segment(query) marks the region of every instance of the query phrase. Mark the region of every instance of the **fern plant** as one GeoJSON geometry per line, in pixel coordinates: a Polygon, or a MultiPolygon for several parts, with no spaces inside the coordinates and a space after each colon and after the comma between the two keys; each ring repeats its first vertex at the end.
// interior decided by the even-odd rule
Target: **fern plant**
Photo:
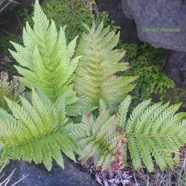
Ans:
{"type": "MultiPolygon", "coordinates": [[[[118,42],[119,38],[119,33],[109,32],[109,27],[103,29],[103,22],[98,27],[93,23],[92,28],[85,26],[89,33],[84,33],[79,43],[75,57],[74,55],[77,37],[68,44],[65,37],[65,27],[60,27],[59,32],[57,30],[54,22],[47,19],[40,6],[37,0],[34,7],[34,24],[33,28],[27,23],[23,33],[23,46],[12,42],[16,51],[9,50],[20,65],[15,67],[23,77],[19,77],[20,82],[30,88],[37,88],[42,91],[32,91],[32,105],[26,98],[20,97],[21,105],[6,98],[5,99],[9,108],[12,112],[12,115],[0,108],[0,136],[1,160],[10,159],[22,159],[31,162],[39,163],[43,162],[47,169],[51,170],[53,157],[61,167],[64,167],[61,151],[65,153],[68,157],[75,161],[75,157],[74,153],[79,153],[83,162],[92,157],[97,168],[102,170],[119,168],[126,160],[125,149],[127,144],[131,156],[134,167],[139,170],[143,161],[150,173],[154,170],[153,163],[154,159],[163,171],[168,164],[172,169],[175,162],[179,161],[178,149],[186,140],[185,134],[186,130],[186,113],[181,113],[175,114],[181,104],[169,106],[169,104],[157,103],[150,106],[150,100],[144,101],[136,107],[128,117],[128,109],[131,102],[131,97],[126,95],[135,87],[134,81],[138,77],[130,76],[118,76],[117,72],[126,70],[131,66],[127,63],[118,63],[123,57],[126,51],[114,49],[118,42]],[[98,106],[100,102],[102,105],[99,109],[101,112],[96,121],[92,114],[84,114],[82,123],[78,124],[67,124],[66,112],[73,116],[84,112],[85,108],[98,106]],[[122,102],[118,111],[118,116],[114,115],[111,118],[109,114],[115,112],[120,102],[122,102]],[[76,104],[77,100],[76,94],[73,89],[77,91],[80,107],[76,104]],[[73,137],[79,142],[80,148],[79,147],[73,137]],[[75,85],[73,88],[73,81],[75,85]]],[[[2,84],[7,91],[8,84],[2,84]]]]}
{"type": "Polygon", "coordinates": [[[169,103],[163,104],[160,102],[150,106],[150,100],[144,101],[137,106],[127,118],[127,114],[128,108],[131,102],[131,98],[129,95],[121,104],[118,111],[118,120],[117,127],[123,127],[126,134],[128,148],[132,159],[133,164],[136,170],[140,169],[143,161],[149,172],[153,172],[154,168],[153,161],[157,163],[161,169],[161,170],[165,170],[167,165],[173,169],[175,163],[179,163],[179,153],[178,148],[185,143],[186,139],[186,113],[176,113],[181,104],[170,105],[169,107],[169,103]]]}
{"type": "Polygon", "coordinates": [[[0,106],[5,109],[7,109],[7,105],[5,100],[4,97],[5,96],[12,100],[17,101],[19,100],[19,95],[23,95],[23,94],[25,91],[25,87],[19,83],[17,78],[15,76],[12,81],[9,81],[9,77],[7,72],[3,71],[1,72],[0,83],[0,106]]]}
{"type": "Polygon", "coordinates": [[[143,162],[149,172],[154,172],[154,161],[159,166],[161,170],[166,170],[167,165],[172,169],[174,168],[174,164],[179,162],[179,147],[185,144],[186,138],[185,134],[186,132],[186,112],[176,113],[178,110],[181,104],[176,104],[169,107],[169,103],[164,104],[160,102],[152,105],[150,99],[142,102],[134,108],[134,109],[129,116],[128,112],[131,101],[131,96],[127,96],[121,104],[120,104],[117,115],[111,117],[108,110],[103,100],[100,100],[100,104],[99,109],[101,113],[95,122],[93,116],[89,114],[84,115],[83,119],[81,124],[73,126],[74,130],[72,134],[77,140],[80,146],[81,151],[80,158],[82,159],[83,163],[92,157],[94,161],[94,165],[99,169],[105,170],[118,168],[127,160],[126,150],[127,148],[132,159],[132,162],[136,170],[140,170],[143,162]]]}
{"type": "Polygon", "coordinates": [[[6,98],[7,103],[12,113],[12,115],[0,108],[0,129],[1,133],[0,137],[1,155],[1,160],[4,161],[8,158],[9,159],[21,159],[25,160],[29,162],[33,161],[37,164],[43,162],[46,168],[50,171],[52,167],[52,157],[63,169],[64,165],[63,160],[61,152],[65,153],[68,157],[75,161],[75,157],[74,152],[79,153],[79,148],[76,142],[68,133],[69,128],[66,127],[67,119],[65,113],[65,105],[64,96],[62,96],[54,103],[50,101],[48,97],[41,92],[37,92],[33,90],[32,93],[32,105],[29,101],[22,97],[20,97],[21,105],[6,98]]]}
{"type": "Polygon", "coordinates": [[[30,88],[34,88],[37,87],[49,97],[51,101],[56,101],[57,97],[68,91],[71,92],[68,97],[69,102],[73,102],[77,99],[75,93],[72,89],[72,85],[71,82],[74,76],[74,72],[78,63],[80,56],[73,57],[76,44],[77,37],[68,44],[67,44],[65,36],[65,27],[60,27],[59,32],[57,31],[55,23],[52,20],[50,23],[46,16],[43,12],[39,4],[38,0],[36,0],[34,7],[34,18],[33,16],[34,25],[32,29],[27,21],[26,26],[23,30],[23,46],[13,42],[12,43],[16,51],[10,50],[11,54],[16,60],[20,66],[15,66],[18,71],[23,77],[19,77],[20,82],[30,88]]]}
{"type": "Polygon", "coordinates": [[[127,76],[119,77],[115,74],[119,71],[125,71],[131,66],[127,63],[117,63],[121,60],[125,53],[126,52],[122,50],[112,49],[117,45],[119,38],[119,33],[117,34],[113,31],[109,33],[109,27],[103,29],[103,22],[96,28],[94,22],[91,29],[86,24],[85,27],[88,31],[88,33],[83,33],[82,37],[79,44],[77,48],[76,56],[81,56],[76,72],[76,76],[74,80],[75,84],[75,89],[77,92],[81,104],[85,106],[99,106],[99,100],[102,99],[105,101],[107,106],[112,113],[116,110],[118,104],[125,98],[127,93],[133,89],[135,85],[133,82],[137,77],[132,76],[128,77],[127,76]]]}
{"type": "Polygon", "coordinates": [[[125,135],[116,132],[115,129],[117,121],[117,117],[118,116],[114,115],[110,117],[108,109],[104,109],[100,114],[96,120],[94,122],[93,115],[89,114],[84,114],[83,116],[82,123],[71,126],[71,129],[73,126],[74,131],[71,131],[72,136],[77,140],[80,147],[80,152],[79,156],[82,161],[82,163],[86,162],[89,158],[93,158],[94,165],[95,165],[98,170],[118,169],[118,168],[122,166],[125,160],[124,156],[125,150],[124,148],[123,150],[123,145],[125,142],[125,135]]]}

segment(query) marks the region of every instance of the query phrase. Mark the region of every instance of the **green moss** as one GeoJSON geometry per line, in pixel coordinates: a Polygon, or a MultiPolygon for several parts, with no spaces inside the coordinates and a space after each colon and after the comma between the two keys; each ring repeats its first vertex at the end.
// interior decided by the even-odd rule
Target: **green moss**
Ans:
{"type": "Polygon", "coordinates": [[[131,68],[127,71],[126,70],[125,75],[139,76],[137,85],[133,91],[132,90],[132,95],[140,101],[146,99],[147,99],[153,94],[158,94],[161,101],[164,97],[167,89],[172,88],[174,87],[174,83],[163,71],[163,67],[166,61],[166,57],[167,57],[165,53],[162,49],[156,49],[146,43],[132,44],[124,44],[120,43],[120,48],[124,48],[126,50],[126,54],[123,60],[128,62],[131,64],[131,68]]]}

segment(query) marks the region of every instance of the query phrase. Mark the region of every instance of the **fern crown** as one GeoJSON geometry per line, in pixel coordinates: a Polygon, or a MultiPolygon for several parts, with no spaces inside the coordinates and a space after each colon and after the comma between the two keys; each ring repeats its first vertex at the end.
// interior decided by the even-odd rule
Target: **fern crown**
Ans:
{"type": "Polygon", "coordinates": [[[74,130],[71,132],[72,134],[77,140],[80,146],[81,151],[80,152],[80,158],[83,162],[83,163],[89,159],[89,158],[93,158],[94,165],[99,169],[105,170],[117,168],[123,165],[124,160],[123,154],[124,152],[123,145],[118,145],[124,143],[124,135],[120,135],[120,134],[115,132],[115,129],[117,121],[117,116],[115,115],[114,114],[111,118],[109,115],[109,109],[103,110],[96,120],[94,122],[93,115],[89,114],[84,114],[83,119],[81,124],[75,125],[73,126],[74,130]]]}
{"type": "Polygon", "coordinates": [[[38,88],[47,95],[53,101],[57,99],[57,97],[68,91],[71,91],[71,99],[75,97],[75,93],[72,91],[72,87],[71,82],[74,76],[74,72],[78,64],[79,56],[73,58],[77,37],[68,44],[67,44],[65,36],[65,27],[61,27],[58,33],[55,23],[52,21],[52,19],[50,23],[46,16],[43,12],[39,4],[38,0],[36,2],[34,8],[34,15],[33,19],[35,27],[31,28],[27,21],[25,29],[23,31],[23,41],[24,45],[22,46],[13,42],[12,43],[16,51],[10,51],[12,55],[20,65],[15,67],[23,77],[19,78],[20,82],[30,88],[38,88]]]}

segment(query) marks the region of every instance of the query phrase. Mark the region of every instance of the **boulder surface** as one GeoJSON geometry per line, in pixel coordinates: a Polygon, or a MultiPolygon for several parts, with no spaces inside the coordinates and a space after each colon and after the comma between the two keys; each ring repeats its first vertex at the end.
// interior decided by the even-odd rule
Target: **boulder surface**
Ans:
{"type": "Polygon", "coordinates": [[[173,79],[176,83],[181,85],[181,86],[186,88],[186,53],[180,52],[171,52],[168,57],[167,62],[165,66],[165,71],[168,76],[173,79]]]}
{"type": "Polygon", "coordinates": [[[16,185],[21,186],[98,186],[99,184],[79,165],[73,162],[66,157],[64,157],[65,170],[64,168],[64,170],[60,167],[54,163],[52,170],[49,173],[43,165],[36,165],[33,163],[29,163],[22,161],[14,161],[9,164],[3,171],[1,175],[0,183],[8,177],[14,169],[16,169],[8,185],[11,185],[15,183],[24,177],[26,177],[16,185]]]}
{"type": "Polygon", "coordinates": [[[175,51],[186,52],[186,0],[155,0],[157,1],[151,0],[121,0],[123,10],[126,16],[134,20],[137,26],[137,30],[140,41],[141,40],[149,43],[155,47],[169,49],[175,51]]]}
{"type": "Polygon", "coordinates": [[[136,26],[135,22],[127,17],[126,16],[123,12],[121,2],[121,0],[96,0],[96,1],[99,11],[105,11],[109,13],[109,17],[110,19],[115,21],[115,24],[121,27],[121,31],[120,29],[121,35],[120,34],[121,38],[125,43],[130,43],[139,42],[138,35],[137,36],[136,26]]]}

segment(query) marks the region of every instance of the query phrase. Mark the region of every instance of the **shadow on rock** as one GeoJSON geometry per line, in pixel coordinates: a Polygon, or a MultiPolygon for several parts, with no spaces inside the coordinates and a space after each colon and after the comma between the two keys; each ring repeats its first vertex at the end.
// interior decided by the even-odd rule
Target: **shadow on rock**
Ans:
{"type": "Polygon", "coordinates": [[[64,157],[65,170],[64,168],[64,170],[60,167],[54,163],[52,170],[48,172],[43,165],[37,165],[29,163],[22,161],[14,161],[9,164],[3,171],[2,173],[0,182],[1,182],[11,174],[14,169],[16,169],[7,186],[13,184],[24,177],[26,177],[16,185],[21,186],[99,186],[96,182],[80,165],[76,164],[70,160],[66,157],[64,157]]]}

